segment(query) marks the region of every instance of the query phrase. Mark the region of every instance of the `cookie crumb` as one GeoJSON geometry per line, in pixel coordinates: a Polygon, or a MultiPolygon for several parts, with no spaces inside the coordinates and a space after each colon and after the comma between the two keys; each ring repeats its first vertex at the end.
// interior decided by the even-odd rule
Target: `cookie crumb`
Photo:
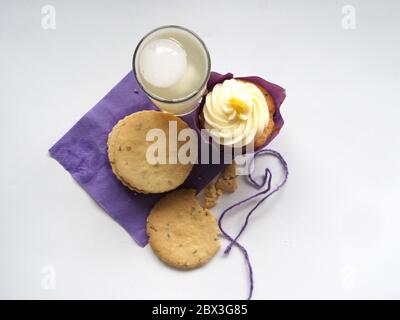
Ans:
{"type": "Polygon", "coordinates": [[[227,193],[232,193],[237,190],[237,185],[236,164],[233,160],[232,164],[227,165],[224,170],[223,172],[218,179],[216,183],[216,187],[218,191],[223,192],[220,194],[227,193]]]}
{"type": "Polygon", "coordinates": [[[213,208],[217,203],[218,195],[216,190],[215,183],[212,182],[208,184],[208,185],[206,188],[204,202],[204,207],[208,209],[213,208]]]}
{"type": "Polygon", "coordinates": [[[232,164],[227,165],[224,170],[218,178],[216,182],[212,182],[206,187],[204,201],[204,207],[209,209],[214,207],[217,203],[218,197],[225,193],[231,193],[235,192],[238,186],[237,183],[236,164],[233,160],[232,164]]]}

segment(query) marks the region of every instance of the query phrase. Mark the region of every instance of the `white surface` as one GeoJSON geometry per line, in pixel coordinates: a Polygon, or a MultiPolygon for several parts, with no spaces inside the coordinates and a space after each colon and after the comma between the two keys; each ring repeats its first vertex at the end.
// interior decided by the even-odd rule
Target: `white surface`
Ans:
{"type": "MultiPolygon", "coordinates": [[[[149,248],[140,249],[123,229],[108,217],[57,162],[48,156],[47,150],[130,69],[133,51],[138,40],[152,28],[166,24],[178,24],[188,27],[202,36],[210,51],[214,70],[222,72],[232,71],[238,75],[260,75],[285,87],[288,95],[282,109],[286,123],[280,135],[270,146],[284,154],[290,166],[289,181],[284,190],[261,208],[241,240],[251,254],[256,279],[254,298],[400,298],[400,207],[399,202],[400,178],[400,98],[399,46],[400,6],[398,1],[350,1],[356,7],[357,25],[356,30],[344,30],[341,25],[343,1],[172,1],[9,1],[0,1],[0,122],[0,143],[2,154],[0,161],[0,298],[128,298],[132,299],[245,298],[247,294],[247,275],[242,255],[235,249],[228,258],[222,257],[222,250],[208,266],[192,272],[179,272],[166,267],[158,261],[149,248]],[[57,29],[44,31],[41,26],[41,7],[47,4],[55,5],[57,29]],[[56,289],[45,290],[42,284],[46,266],[52,266],[56,272],[56,289]]],[[[215,212],[253,190],[242,184],[236,195],[227,197],[215,212]]],[[[238,221],[231,221],[232,230],[237,229],[238,221]]]]}

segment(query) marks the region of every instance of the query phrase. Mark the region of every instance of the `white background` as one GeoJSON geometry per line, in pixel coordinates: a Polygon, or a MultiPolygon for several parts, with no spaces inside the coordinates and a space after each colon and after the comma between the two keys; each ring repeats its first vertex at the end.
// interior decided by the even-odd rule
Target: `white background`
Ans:
{"type": "MultiPolygon", "coordinates": [[[[400,66],[399,59],[400,3],[396,1],[205,1],[48,1],[0,1],[0,8],[0,293],[0,298],[82,298],[239,299],[247,297],[248,284],[247,273],[242,255],[235,248],[229,257],[223,257],[222,250],[206,267],[190,272],[172,270],[159,262],[149,247],[141,249],[119,225],[108,217],[57,162],[49,157],[47,151],[80,117],[100,99],[130,70],[132,54],[138,40],[149,30],[163,24],[179,24],[194,30],[204,39],[211,53],[213,70],[241,75],[259,75],[286,88],[288,94],[282,110],[286,123],[280,135],[270,146],[286,156],[291,174],[285,189],[260,208],[242,239],[254,263],[256,299],[309,298],[400,298],[400,129],[400,66]],[[56,8],[56,30],[43,30],[41,8],[48,3],[56,8]],[[356,10],[356,30],[342,29],[342,6],[352,4],[356,10]],[[56,288],[48,290],[41,285],[48,266],[56,271],[56,288]]],[[[225,206],[254,191],[243,183],[235,195],[226,197],[214,211],[217,216],[225,206]]],[[[237,230],[244,208],[227,224],[231,231],[237,230]]]]}

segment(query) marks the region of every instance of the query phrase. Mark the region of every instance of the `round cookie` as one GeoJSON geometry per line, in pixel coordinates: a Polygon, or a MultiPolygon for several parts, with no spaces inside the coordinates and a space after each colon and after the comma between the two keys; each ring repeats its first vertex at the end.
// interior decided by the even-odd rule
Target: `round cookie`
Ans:
{"type": "MultiPolygon", "coordinates": [[[[143,193],[160,193],[172,190],[178,187],[185,181],[193,166],[193,164],[169,163],[169,125],[170,121],[176,122],[177,133],[189,126],[184,121],[174,115],[152,110],[150,111],[143,111],[134,113],[121,120],[115,125],[108,138],[108,155],[112,170],[119,180],[126,186],[135,191],[143,193]],[[158,129],[163,131],[165,135],[166,149],[166,164],[151,164],[148,160],[146,156],[149,147],[159,141],[146,141],[146,135],[150,129],[158,129]]],[[[175,153],[186,142],[177,141],[177,150],[171,150],[175,153]]]]}
{"type": "Polygon", "coordinates": [[[158,257],[167,264],[173,267],[181,269],[192,269],[205,264],[213,257],[220,248],[219,231],[216,220],[212,213],[207,209],[201,207],[195,195],[195,190],[191,189],[181,189],[172,192],[160,199],[155,205],[148,216],[147,223],[147,232],[149,239],[150,246],[158,257]]]}

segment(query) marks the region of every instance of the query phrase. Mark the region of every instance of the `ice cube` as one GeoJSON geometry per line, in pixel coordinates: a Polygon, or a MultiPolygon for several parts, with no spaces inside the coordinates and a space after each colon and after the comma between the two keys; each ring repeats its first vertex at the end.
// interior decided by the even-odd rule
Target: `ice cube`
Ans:
{"type": "Polygon", "coordinates": [[[185,73],[187,66],[187,56],[186,52],[178,42],[172,39],[157,39],[149,43],[142,49],[139,62],[141,74],[146,81],[155,87],[166,88],[175,84],[185,73]]]}

